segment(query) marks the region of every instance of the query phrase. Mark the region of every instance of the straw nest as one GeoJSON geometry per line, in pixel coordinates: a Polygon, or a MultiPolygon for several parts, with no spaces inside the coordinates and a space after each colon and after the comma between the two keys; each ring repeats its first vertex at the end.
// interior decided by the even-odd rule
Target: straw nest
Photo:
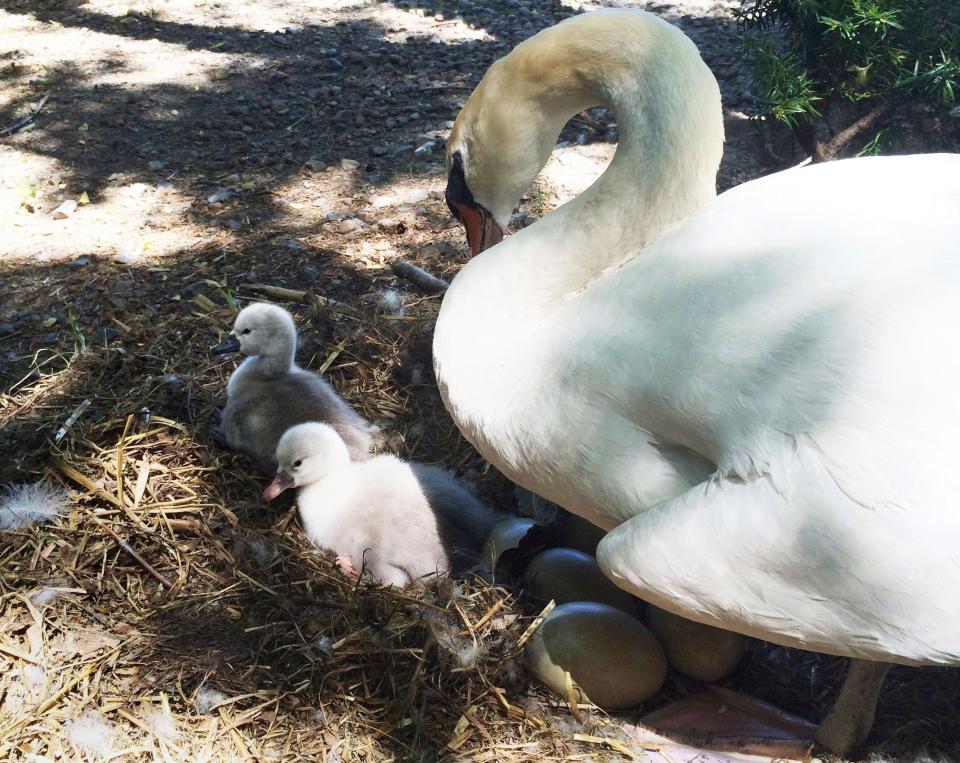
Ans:
{"type": "MultiPolygon", "coordinates": [[[[437,579],[416,590],[397,590],[352,582],[302,536],[291,504],[278,511],[259,501],[262,484],[239,457],[213,446],[209,428],[233,363],[210,358],[205,350],[230,324],[243,298],[273,298],[294,310],[304,336],[299,357],[307,367],[327,373],[337,388],[368,417],[383,424],[392,447],[405,455],[431,453],[450,468],[478,477],[486,497],[498,503],[509,491],[460,437],[439,406],[429,367],[429,335],[439,298],[406,295],[402,310],[375,285],[350,305],[300,292],[260,286],[226,290],[222,281],[209,279],[167,319],[145,308],[141,322],[119,322],[124,340],[97,346],[80,341],[3,397],[0,422],[22,447],[17,465],[69,493],[69,512],[59,520],[0,535],[0,760],[123,758],[174,761],[219,760],[517,760],[622,758],[616,724],[600,714],[575,728],[565,723],[561,703],[531,692],[519,660],[523,639],[536,613],[521,611],[510,592],[478,580],[437,579]]],[[[387,270],[379,276],[388,289],[397,285],[387,270]]]]}

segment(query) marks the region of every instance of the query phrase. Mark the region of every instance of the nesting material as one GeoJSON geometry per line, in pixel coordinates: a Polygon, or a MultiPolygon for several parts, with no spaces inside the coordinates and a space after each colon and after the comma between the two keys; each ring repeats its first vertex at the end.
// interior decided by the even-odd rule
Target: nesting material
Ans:
{"type": "Polygon", "coordinates": [[[10,485],[3,488],[0,494],[0,530],[22,529],[45,521],[49,521],[67,512],[69,508],[68,498],[64,490],[42,483],[22,483],[10,485]]]}
{"type": "Polygon", "coordinates": [[[148,714],[146,719],[148,724],[156,735],[165,739],[174,740],[178,737],[179,733],[176,722],[169,711],[164,709],[160,709],[148,714]]]}
{"type": "Polygon", "coordinates": [[[208,715],[219,705],[225,702],[229,699],[227,695],[217,690],[208,688],[203,688],[198,693],[196,699],[196,706],[199,713],[203,715],[208,715]]]}
{"type": "Polygon", "coordinates": [[[113,727],[99,713],[91,713],[68,723],[66,729],[66,736],[70,743],[84,753],[104,757],[109,756],[112,750],[113,727]]]}

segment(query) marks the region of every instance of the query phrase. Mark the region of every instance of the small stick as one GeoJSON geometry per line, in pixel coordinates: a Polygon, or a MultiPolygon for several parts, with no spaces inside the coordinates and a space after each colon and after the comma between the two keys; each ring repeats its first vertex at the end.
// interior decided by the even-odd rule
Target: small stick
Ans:
{"type": "Polygon", "coordinates": [[[84,399],[74,410],[56,433],[54,437],[54,444],[59,443],[67,433],[70,428],[80,417],[93,402],[89,399],[84,399]]]}
{"type": "Polygon", "coordinates": [[[419,267],[403,259],[397,259],[391,262],[390,267],[394,274],[411,282],[423,291],[430,294],[444,292],[449,286],[449,282],[436,277],[419,267]]]}
{"type": "Polygon", "coordinates": [[[31,114],[10,126],[0,131],[0,138],[6,137],[19,131],[25,127],[33,121],[51,96],[49,92],[44,96],[31,114]]]}
{"type": "Polygon", "coordinates": [[[265,284],[244,284],[240,287],[249,289],[272,299],[304,303],[314,302],[318,306],[360,317],[360,312],[354,308],[338,301],[304,291],[291,289],[265,284]]]}
{"type": "Polygon", "coordinates": [[[110,527],[106,524],[102,522],[96,516],[91,515],[95,522],[113,538],[118,544],[150,573],[154,577],[169,590],[173,587],[169,580],[160,573],[125,541],[110,527]]]}
{"type": "Polygon", "coordinates": [[[517,642],[517,648],[521,648],[534,634],[539,627],[556,606],[555,600],[551,600],[520,637],[517,642]]]}

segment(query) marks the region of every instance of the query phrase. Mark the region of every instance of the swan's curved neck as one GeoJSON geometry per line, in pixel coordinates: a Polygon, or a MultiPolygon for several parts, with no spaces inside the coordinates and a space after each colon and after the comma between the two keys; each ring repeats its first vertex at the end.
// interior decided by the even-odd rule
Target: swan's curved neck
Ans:
{"type": "Polygon", "coordinates": [[[661,235],[714,197],[716,174],[722,154],[723,126],[719,87],[691,41],[677,29],[648,13],[615,9],[576,16],[533,37],[491,67],[457,119],[447,150],[461,153],[465,180],[475,199],[504,225],[517,201],[546,162],[565,122],[582,108],[604,104],[616,114],[620,132],[618,151],[604,174],[580,196],[473,259],[457,276],[444,297],[434,336],[435,369],[442,396],[460,428],[482,452],[497,452],[501,465],[509,460],[514,427],[509,420],[521,402],[516,378],[506,378],[505,370],[533,376],[541,349],[563,341],[562,328],[550,320],[555,310],[590,286],[592,282],[637,257],[661,235]],[[482,441],[498,440],[496,448],[483,449],[482,441]]]}
{"type": "Polygon", "coordinates": [[[516,202],[546,162],[566,121],[581,109],[604,104],[616,114],[621,138],[614,158],[600,179],[580,196],[482,256],[547,275],[536,279],[542,289],[563,293],[584,287],[592,278],[634,256],[668,229],[714,197],[716,174],[722,154],[723,126],[719,87],[691,41],[677,29],[648,13],[618,10],[592,13],[568,20],[526,41],[491,68],[459,117],[450,148],[465,154],[466,179],[477,201],[487,207],[504,227],[516,202]]]}

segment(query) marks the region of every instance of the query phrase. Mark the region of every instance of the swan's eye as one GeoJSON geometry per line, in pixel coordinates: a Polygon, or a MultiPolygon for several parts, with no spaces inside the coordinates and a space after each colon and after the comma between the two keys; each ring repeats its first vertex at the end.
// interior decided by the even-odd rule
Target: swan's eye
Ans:
{"type": "Polygon", "coordinates": [[[247,335],[251,333],[252,329],[248,328],[241,330],[241,335],[247,335]]]}
{"type": "Polygon", "coordinates": [[[300,467],[302,463],[302,459],[300,460],[298,460],[293,463],[293,468],[295,468],[295,469],[300,467]]]}

